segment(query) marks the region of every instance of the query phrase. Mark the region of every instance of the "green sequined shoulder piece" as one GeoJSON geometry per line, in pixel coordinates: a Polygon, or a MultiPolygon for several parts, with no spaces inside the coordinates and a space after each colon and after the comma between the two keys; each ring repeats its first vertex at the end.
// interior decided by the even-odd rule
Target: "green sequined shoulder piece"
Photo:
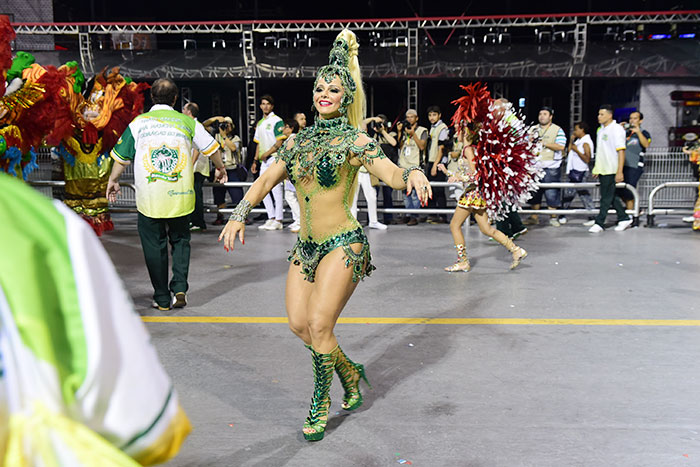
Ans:
{"type": "Polygon", "coordinates": [[[362,163],[371,164],[374,159],[386,157],[377,142],[368,136],[367,133],[351,126],[345,117],[341,117],[334,119],[324,120],[320,119],[311,127],[304,129],[296,135],[291,149],[285,144],[278,151],[278,155],[285,163],[289,172],[295,167],[295,178],[311,176],[316,168],[320,185],[325,186],[331,186],[335,183],[336,169],[354,155],[359,158],[362,163]],[[362,145],[355,144],[359,136],[364,134],[367,138],[367,143],[362,145]]]}

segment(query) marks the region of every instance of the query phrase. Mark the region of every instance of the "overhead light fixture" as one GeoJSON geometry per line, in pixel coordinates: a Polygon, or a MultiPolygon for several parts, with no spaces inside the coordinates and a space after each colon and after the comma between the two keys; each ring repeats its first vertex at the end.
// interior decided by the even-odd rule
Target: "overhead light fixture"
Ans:
{"type": "Polygon", "coordinates": [[[637,31],[632,29],[627,29],[623,31],[622,36],[622,40],[625,41],[632,41],[636,40],[637,36],[637,31]]]}
{"type": "Polygon", "coordinates": [[[458,43],[460,47],[467,47],[475,45],[475,39],[474,35],[470,34],[465,34],[467,35],[460,35],[458,39],[458,43]]]}
{"type": "Polygon", "coordinates": [[[483,43],[486,44],[495,44],[497,41],[497,37],[496,33],[492,32],[489,32],[483,36],[483,43]]]}
{"type": "Polygon", "coordinates": [[[543,44],[547,44],[552,42],[552,32],[550,31],[541,31],[537,32],[538,43],[543,44]]]}

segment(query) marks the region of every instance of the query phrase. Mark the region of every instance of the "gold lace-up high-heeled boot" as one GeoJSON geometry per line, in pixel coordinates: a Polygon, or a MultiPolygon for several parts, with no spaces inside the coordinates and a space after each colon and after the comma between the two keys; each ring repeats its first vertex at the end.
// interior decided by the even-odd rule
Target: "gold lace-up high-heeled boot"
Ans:
{"type": "Polygon", "coordinates": [[[507,242],[503,245],[512,253],[512,262],[509,268],[512,270],[516,268],[528,254],[527,251],[522,248],[517,246],[512,240],[508,239],[507,238],[507,242]]]}
{"type": "Polygon", "coordinates": [[[450,272],[455,272],[462,271],[466,272],[470,271],[471,267],[467,255],[466,250],[466,246],[463,244],[454,245],[457,251],[457,262],[452,265],[445,268],[445,271],[450,272]]]}
{"type": "Polygon", "coordinates": [[[309,413],[303,427],[303,434],[306,440],[315,441],[323,439],[328,418],[331,401],[329,394],[338,353],[338,346],[327,354],[322,354],[315,351],[315,349],[311,348],[314,377],[314,392],[311,401],[309,413]]]}
{"type": "Polygon", "coordinates": [[[511,270],[515,269],[528,254],[527,251],[522,248],[517,246],[513,241],[500,231],[496,230],[492,237],[495,240],[506,248],[512,255],[512,261],[510,267],[511,270]]]}
{"type": "Polygon", "coordinates": [[[335,365],[335,369],[341,381],[345,394],[344,394],[342,407],[344,410],[351,411],[357,409],[362,405],[363,401],[362,395],[359,389],[360,380],[364,380],[371,390],[371,386],[365,374],[364,366],[352,361],[347,357],[339,346],[336,348],[337,356],[335,365]]]}

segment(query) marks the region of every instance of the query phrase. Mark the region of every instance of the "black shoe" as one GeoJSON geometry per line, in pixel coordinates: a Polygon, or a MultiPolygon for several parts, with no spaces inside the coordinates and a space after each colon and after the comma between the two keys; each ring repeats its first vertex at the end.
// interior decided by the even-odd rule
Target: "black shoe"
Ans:
{"type": "Polygon", "coordinates": [[[514,233],[510,238],[514,240],[528,232],[528,228],[524,227],[522,229],[514,233]]]}
{"type": "Polygon", "coordinates": [[[410,218],[406,225],[411,226],[417,225],[419,223],[417,219],[415,218],[410,218]]]}
{"type": "Polygon", "coordinates": [[[152,302],[151,307],[160,311],[168,311],[172,308],[168,307],[161,307],[155,300],[153,301],[152,302]]]}
{"type": "Polygon", "coordinates": [[[186,294],[183,292],[179,292],[174,295],[172,307],[175,308],[182,308],[186,306],[187,305],[186,294]]]}

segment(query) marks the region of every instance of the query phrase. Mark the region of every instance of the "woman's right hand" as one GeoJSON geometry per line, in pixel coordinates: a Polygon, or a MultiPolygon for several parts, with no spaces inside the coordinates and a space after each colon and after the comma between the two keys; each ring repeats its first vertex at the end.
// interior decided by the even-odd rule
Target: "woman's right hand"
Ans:
{"type": "Polygon", "coordinates": [[[234,249],[235,238],[237,234],[242,245],[245,245],[244,240],[245,224],[241,222],[237,221],[229,220],[222,231],[218,239],[220,241],[224,240],[224,247],[226,251],[233,251],[234,249]]]}
{"type": "Polygon", "coordinates": [[[442,172],[446,174],[447,172],[447,170],[444,164],[440,163],[437,165],[437,169],[442,172]]]}

